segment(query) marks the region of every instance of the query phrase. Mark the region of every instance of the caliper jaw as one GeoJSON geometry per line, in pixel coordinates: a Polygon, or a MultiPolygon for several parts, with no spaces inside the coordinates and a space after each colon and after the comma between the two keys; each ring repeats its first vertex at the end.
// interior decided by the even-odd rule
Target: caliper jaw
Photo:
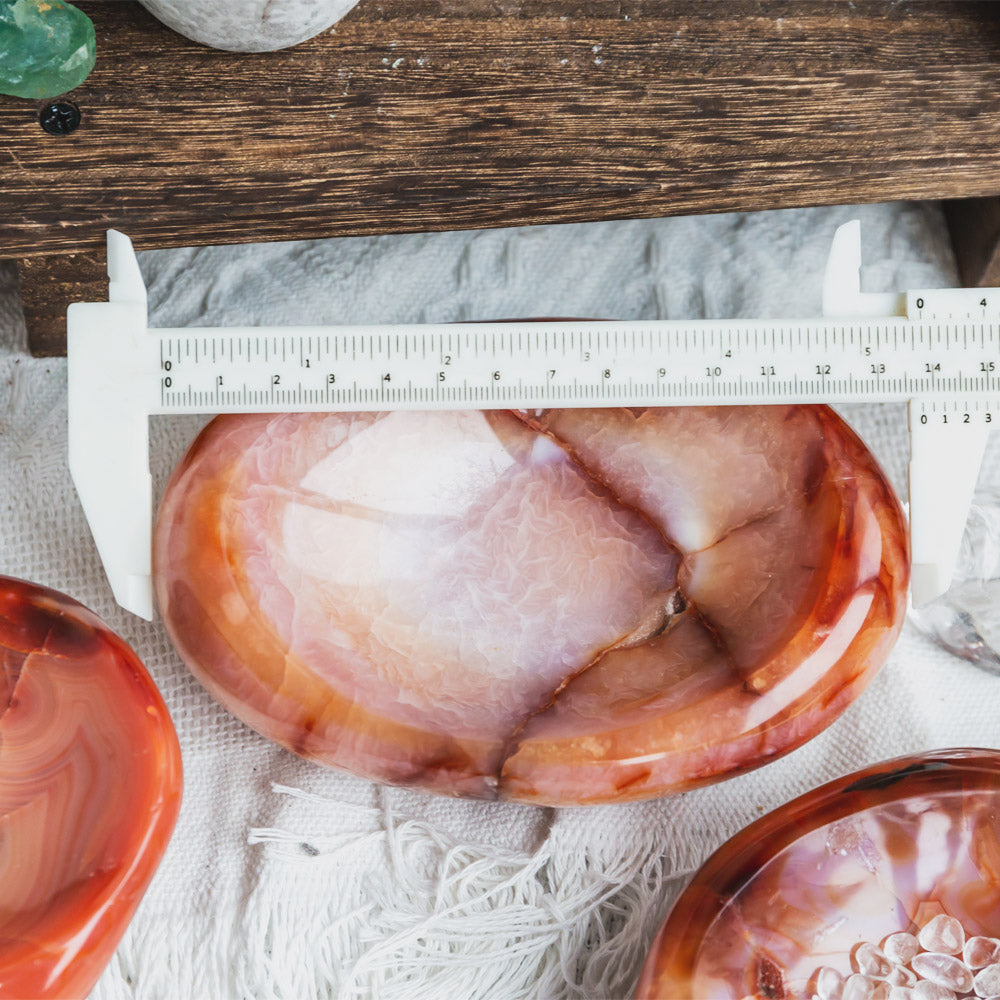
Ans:
{"type": "Polygon", "coordinates": [[[67,312],[68,428],[69,468],[115,598],[120,605],[147,620],[153,619],[151,564],[152,483],[149,466],[147,387],[157,365],[157,339],[148,332],[146,291],[131,242],[121,232],[108,232],[109,301],[105,303],[74,303],[67,312]]]}

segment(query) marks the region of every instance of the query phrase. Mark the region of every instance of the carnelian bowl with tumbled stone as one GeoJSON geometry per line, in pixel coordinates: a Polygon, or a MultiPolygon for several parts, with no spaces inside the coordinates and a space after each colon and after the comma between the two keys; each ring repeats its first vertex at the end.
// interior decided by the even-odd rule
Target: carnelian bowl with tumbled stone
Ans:
{"type": "Polygon", "coordinates": [[[167,485],[153,542],[157,599],[172,641],[195,675],[224,706],[261,733],[307,758],[373,779],[448,794],[552,804],[620,801],[669,794],[760,765],[806,742],[847,708],[886,659],[901,625],[908,577],[907,529],[897,500],[869,451],[843,421],[825,406],[252,415],[216,417],[195,441],[167,485]]]}
{"type": "Polygon", "coordinates": [[[655,939],[641,976],[635,1000],[959,1000],[996,1000],[1000,995],[1000,751],[952,748],[879,763],[808,792],[743,829],[707,860],[679,897],[655,939]]]}

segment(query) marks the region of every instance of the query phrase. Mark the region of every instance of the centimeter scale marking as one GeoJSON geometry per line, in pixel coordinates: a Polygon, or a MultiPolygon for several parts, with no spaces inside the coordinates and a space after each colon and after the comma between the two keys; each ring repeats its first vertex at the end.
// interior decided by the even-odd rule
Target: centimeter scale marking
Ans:
{"type": "Polygon", "coordinates": [[[148,356],[143,374],[150,413],[267,411],[271,409],[353,410],[363,408],[422,409],[609,405],[732,404],[922,400],[925,413],[980,413],[990,423],[1000,395],[1000,326],[996,322],[896,319],[832,321],[668,321],[599,323],[477,324],[411,327],[407,326],[263,330],[150,330],[150,347],[158,346],[158,359],[148,356]]]}

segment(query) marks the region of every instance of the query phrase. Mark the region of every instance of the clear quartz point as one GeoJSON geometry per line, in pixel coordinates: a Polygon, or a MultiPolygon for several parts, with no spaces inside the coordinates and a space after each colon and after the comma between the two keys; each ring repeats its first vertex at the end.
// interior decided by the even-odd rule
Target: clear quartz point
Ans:
{"type": "Polygon", "coordinates": [[[922,607],[910,610],[909,617],[916,627],[950,652],[985,669],[1000,673],[1000,489],[977,490],[972,503],[952,584],[942,596],[922,607]]]}

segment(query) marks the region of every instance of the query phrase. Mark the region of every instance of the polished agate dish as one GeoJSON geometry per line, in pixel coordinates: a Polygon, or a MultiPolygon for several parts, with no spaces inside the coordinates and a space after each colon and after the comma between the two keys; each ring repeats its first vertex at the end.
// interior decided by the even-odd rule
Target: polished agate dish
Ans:
{"type": "Polygon", "coordinates": [[[879,764],[813,790],[752,824],[718,850],[704,865],[678,899],[653,944],[636,995],[639,1000],[739,1000],[752,997],[771,1000],[943,1000],[1000,995],[1000,752],[992,750],[945,750],[879,764]]]}
{"type": "Polygon", "coordinates": [[[156,593],[168,632],[184,660],[216,698],[256,730],[306,757],[375,779],[452,794],[558,804],[634,799],[672,792],[764,763],[804,742],[836,717],[865,686],[887,655],[901,624],[908,573],[905,526],[898,503],[865,446],[831,410],[821,407],[761,407],[226,416],[210,423],[174,473],[161,505],[154,542],[156,593]]]}
{"type": "Polygon", "coordinates": [[[0,577],[0,968],[0,998],[82,997],[88,994],[111,957],[159,863],[175,823],[181,795],[181,759],[176,735],[162,699],[135,653],[86,608],[60,593],[6,577],[0,577]]]}

